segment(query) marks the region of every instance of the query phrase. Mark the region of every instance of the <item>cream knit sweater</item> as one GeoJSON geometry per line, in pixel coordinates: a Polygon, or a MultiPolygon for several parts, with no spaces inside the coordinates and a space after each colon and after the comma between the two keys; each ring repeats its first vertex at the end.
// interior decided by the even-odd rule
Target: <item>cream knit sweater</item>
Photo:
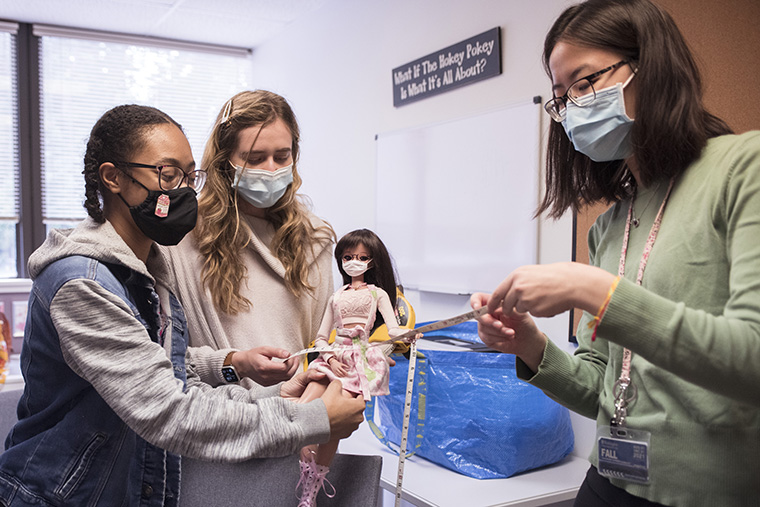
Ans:
{"type": "MultiPolygon", "coordinates": [[[[305,347],[315,338],[329,298],[333,294],[332,255],[332,240],[326,235],[313,245],[313,252],[309,252],[309,283],[316,289],[311,293],[306,293],[297,298],[287,288],[284,280],[285,270],[281,262],[271,253],[269,246],[274,233],[272,225],[264,219],[247,216],[240,223],[251,230],[251,241],[241,257],[248,271],[247,282],[241,288],[241,295],[253,303],[249,310],[233,315],[223,313],[214,306],[210,292],[201,286],[202,259],[198,251],[194,234],[189,234],[176,246],[162,249],[173,271],[175,278],[177,296],[185,309],[190,333],[188,360],[194,365],[202,380],[214,386],[225,383],[220,373],[224,359],[229,352],[267,345],[279,347],[295,352],[305,347]]],[[[317,227],[325,223],[311,214],[312,224],[317,227]]],[[[244,385],[253,384],[249,379],[242,379],[244,385]]]]}

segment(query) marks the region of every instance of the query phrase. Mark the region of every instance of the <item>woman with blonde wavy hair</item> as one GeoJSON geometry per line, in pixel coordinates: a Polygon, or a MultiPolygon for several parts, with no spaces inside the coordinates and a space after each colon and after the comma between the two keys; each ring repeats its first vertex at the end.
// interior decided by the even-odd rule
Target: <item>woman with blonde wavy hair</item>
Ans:
{"type": "Polygon", "coordinates": [[[199,200],[199,221],[195,229],[178,246],[164,249],[175,274],[179,297],[186,309],[190,333],[190,357],[204,380],[212,385],[252,380],[263,385],[270,385],[289,378],[299,366],[296,360],[272,361],[274,357],[284,358],[307,345],[316,334],[333,287],[331,259],[335,235],[330,225],[309,212],[306,197],[297,194],[302,180],[297,170],[300,134],[293,110],[283,97],[269,91],[257,90],[238,93],[227,102],[218,115],[205,148],[201,166],[208,174],[208,180],[199,200]]]}

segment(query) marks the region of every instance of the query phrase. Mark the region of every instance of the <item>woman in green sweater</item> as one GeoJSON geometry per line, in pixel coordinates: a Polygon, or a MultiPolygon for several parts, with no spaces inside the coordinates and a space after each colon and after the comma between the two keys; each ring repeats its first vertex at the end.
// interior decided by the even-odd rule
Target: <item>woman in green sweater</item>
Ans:
{"type": "Polygon", "coordinates": [[[517,374],[573,410],[597,421],[597,438],[590,459],[592,465],[575,501],[580,507],[611,505],[727,506],[758,505],[760,495],[760,259],[760,131],[733,136],[728,125],[704,110],[700,75],[681,34],[669,15],[647,0],[591,0],[569,8],[561,14],[545,39],[544,63],[553,85],[554,98],[544,106],[553,120],[548,139],[546,193],[539,210],[554,218],[594,201],[613,203],[589,231],[590,264],[568,263],[521,267],[510,274],[491,295],[475,293],[470,302],[475,309],[487,304],[491,312],[479,321],[480,336],[493,348],[518,355],[517,374]],[[577,334],[579,345],[573,356],[566,353],[540,332],[532,318],[555,315],[573,308],[585,309],[577,334]]]}

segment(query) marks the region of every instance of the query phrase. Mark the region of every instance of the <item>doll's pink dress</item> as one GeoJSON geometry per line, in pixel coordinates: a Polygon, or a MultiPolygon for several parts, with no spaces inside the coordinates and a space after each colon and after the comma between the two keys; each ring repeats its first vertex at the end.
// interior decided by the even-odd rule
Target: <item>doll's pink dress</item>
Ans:
{"type": "Polygon", "coordinates": [[[366,285],[356,290],[347,285],[337,291],[330,299],[315,342],[315,347],[327,347],[330,332],[336,328],[336,337],[333,345],[334,351],[324,352],[308,366],[324,373],[330,380],[339,379],[347,391],[361,394],[368,401],[372,396],[389,394],[388,383],[389,365],[385,350],[389,347],[369,346],[369,333],[374,323],[378,309],[388,327],[389,336],[394,337],[404,332],[398,325],[387,293],[374,285],[366,285]],[[349,367],[345,377],[338,377],[333,373],[327,360],[332,356],[349,367]]]}

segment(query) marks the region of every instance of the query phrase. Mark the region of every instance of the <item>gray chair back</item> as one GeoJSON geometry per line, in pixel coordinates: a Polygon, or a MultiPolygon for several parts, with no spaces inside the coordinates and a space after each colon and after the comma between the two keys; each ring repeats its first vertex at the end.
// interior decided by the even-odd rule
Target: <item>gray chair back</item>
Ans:
{"type": "MultiPolygon", "coordinates": [[[[215,463],[183,458],[180,503],[180,507],[205,507],[216,505],[287,507],[297,507],[296,485],[299,477],[298,457],[294,455],[283,458],[256,459],[240,463],[215,463]]],[[[328,498],[322,490],[317,499],[319,507],[377,507],[380,496],[379,485],[382,467],[382,457],[345,454],[336,454],[327,477],[336,489],[335,498],[328,498]]],[[[5,438],[17,420],[17,405],[23,389],[0,390],[0,454],[4,449],[5,438]]]]}
{"type": "MultiPolygon", "coordinates": [[[[297,507],[296,486],[300,473],[297,455],[282,458],[268,459],[256,459],[237,464],[213,463],[186,458],[182,459],[182,473],[180,507],[206,507],[210,505],[261,506],[274,507],[297,507]]],[[[382,467],[382,457],[345,454],[336,454],[327,477],[336,489],[335,498],[328,498],[322,489],[317,498],[318,507],[377,507],[380,496],[379,485],[382,467]]]]}
{"type": "Polygon", "coordinates": [[[17,407],[19,399],[23,393],[23,389],[4,390],[4,389],[0,391],[0,453],[4,452],[4,445],[5,439],[8,434],[17,421],[17,407]]]}

